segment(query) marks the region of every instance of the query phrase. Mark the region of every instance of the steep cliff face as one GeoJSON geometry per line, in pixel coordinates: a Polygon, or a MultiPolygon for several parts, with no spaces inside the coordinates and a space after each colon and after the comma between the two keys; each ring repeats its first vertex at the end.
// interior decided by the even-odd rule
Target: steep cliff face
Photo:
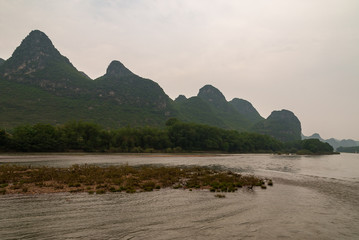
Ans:
{"type": "Polygon", "coordinates": [[[6,61],[4,59],[0,58],[0,65],[1,65],[6,61]]]}
{"type": "Polygon", "coordinates": [[[286,110],[279,111],[273,111],[270,116],[266,119],[259,122],[252,127],[252,130],[259,133],[269,135],[281,141],[286,142],[298,140],[301,140],[301,124],[298,118],[294,114],[293,112],[286,110]]]}

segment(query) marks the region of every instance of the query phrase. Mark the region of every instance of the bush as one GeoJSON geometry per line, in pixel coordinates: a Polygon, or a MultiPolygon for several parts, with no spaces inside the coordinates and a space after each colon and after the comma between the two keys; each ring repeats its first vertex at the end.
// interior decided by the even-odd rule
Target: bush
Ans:
{"type": "Polygon", "coordinates": [[[215,197],[220,198],[224,198],[227,197],[223,194],[216,194],[215,197]]]}
{"type": "Polygon", "coordinates": [[[97,191],[96,189],[96,194],[104,194],[107,192],[103,189],[98,189],[97,191]]]}

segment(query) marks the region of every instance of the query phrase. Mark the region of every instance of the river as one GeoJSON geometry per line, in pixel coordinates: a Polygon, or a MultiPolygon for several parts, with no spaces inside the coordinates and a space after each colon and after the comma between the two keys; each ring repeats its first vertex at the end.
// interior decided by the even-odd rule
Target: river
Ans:
{"type": "Polygon", "coordinates": [[[257,187],[253,192],[244,188],[234,193],[226,193],[226,198],[215,198],[213,193],[206,190],[187,190],[165,189],[158,191],[132,194],[120,193],[111,193],[103,195],[90,195],[86,193],[72,194],[68,193],[29,195],[0,195],[0,240],[15,239],[207,239],[359,239],[359,154],[345,154],[325,156],[308,156],[256,154],[224,155],[129,155],[115,154],[105,155],[97,154],[38,154],[22,155],[0,155],[0,164],[12,163],[36,166],[41,165],[59,167],[66,167],[75,164],[95,164],[103,166],[124,164],[135,165],[151,164],[176,166],[181,165],[191,165],[208,166],[221,169],[228,169],[245,174],[252,174],[273,179],[274,186],[264,190],[257,187]]]}

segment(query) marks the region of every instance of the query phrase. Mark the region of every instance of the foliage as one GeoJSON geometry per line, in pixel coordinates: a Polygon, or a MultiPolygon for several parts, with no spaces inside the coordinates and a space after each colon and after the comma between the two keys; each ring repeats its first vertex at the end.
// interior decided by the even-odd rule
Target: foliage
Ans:
{"type": "Polygon", "coordinates": [[[254,133],[242,133],[232,130],[226,130],[206,125],[190,123],[177,122],[169,127],[168,132],[169,137],[174,146],[180,147],[183,149],[191,151],[212,151],[235,152],[245,153],[254,152],[273,152],[281,150],[281,143],[273,138],[272,137],[254,133]]]}
{"type": "Polygon", "coordinates": [[[13,148],[18,151],[27,152],[40,152],[57,151],[61,150],[58,144],[59,140],[59,136],[58,132],[54,126],[47,124],[37,124],[33,126],[28,125],[20,126],[15,128],[12,137],[12,146],[9,148],[13,148]]]}
{"type": "Polygon", "coordinates": [[[352,147],[341,147],[337,148],[338,153],[339,152],[354,153],[358,153],[359,151],[359,146],[354,146],[352,147]]]}
{"type": "Polygon", "coordinates": [[[10,145],[10,142],[9,135],[5,130],[1,129],[0,130],[0,150],[6,150],[6,147],[10,145]]]}
{"type": "Polygon", "coordinates": [[[300,154],[304,155],[317,154],[324,154],[333,153],[333,148],[330,144],[323,142],[322,142],[318,139],[304,139],[306,140],[296,141],[285,143],[285,148],[287,152],[300,154]]]}
{"type": "Polygon", "coordinates": [[[302,149],[307,150],[313,153],[324,153],[333,152],[333,148],[330,144],[323,142],[322,142],[318,139],[305,139],[307,140],[302,140],[302,149]]]}
{"type": "Polygon", "coordinates": [[[77,150],[91,152],[91,151],[104,152],[148,152],[211,151],[249,153],[250,152],[273,152],[281,150],[282,146],[280,142],[269,136],[253,133],[239,133],[233,130],[226,130],[206,125],[180,122],[178,119],[168,119],[166,128],[145,127],[139,128],[126,127],[113,130],[107,130],[94,123],[72,121],[62,125],[53,126],[49,124],[22,125],[15,128],[11,131],[11,135],[7,134],[3,129],[0,133],[0,140],[4,150],[8,149],[13,151],[28,152],[47,152],[51,151],[56,152],[77,150]]]}
{"type": "Polygon", "coordinates": [[[22,125],[10,130],[10,134],[4,130],[0,130],[0,150],[5,151],[32,152],[58,152],[75,151],[98,152],[121,152],[142,153],[165,152],[169,153],[180,152],[206,151],[232,153],[271,153],[275,152],[306,153],[315,154],[330,153],[334,150],[329,144],[321,142],[316,139],[312,139],[283,143],[270,136],[256,133],[240,132],[223,129],[201,124],[189,123],[182,122],[176,119],[170,118],[166,124],[166,128],[146,127],[137,128],[125,127],[111,130],[105,129],[98,124],[80,121],[72,121],[62,125],[53,126],[53,125],[40,123],[33,125],[22,125]]]}
{"type": "Polygon", "coordinates": [[[105,148],[106,132],[98,125],[93,123],[81,122],[77,122],[73,121],[75,122],[70,122],[58,128],[61,138],[60,140],[63,144],[65,149],[79,150],[90,151],[97,151],[105,148]]]}

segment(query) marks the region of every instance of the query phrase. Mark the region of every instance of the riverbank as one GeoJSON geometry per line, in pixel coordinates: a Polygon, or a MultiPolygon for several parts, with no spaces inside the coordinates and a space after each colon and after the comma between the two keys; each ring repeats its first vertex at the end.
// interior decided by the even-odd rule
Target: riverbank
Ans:
{"type": "Polygon", "coordinates": [[[316,153],[304,151],[296,152],[264,152],[242,153],[233,153],[214,151],[203,151],[181,152],[172,153],[157,151],[159,152],[142,152],[138,153],[126,152],[90,152],[80,151],[58,152],[0,152],[0,157],[3,156],[49,156],[53,155],[60,156],[91,156],[95,155],[114,156],[136,156],[159,157],[208,157],[224,155],[259,155],[284,155],[296,156],[294,155],[303,156],[315,156],[336,155],[340,155],[340,152],[328,152],[316,153]]]}
{"type": "Polygon", "coordinates": [[[37,167],[14,165],[7,165],[0,165],[0,194],[33,194],[67,192],[87,192],[90,194],[102,194],[110,192],[124,192],[131,193],[158,190],[162,188],[187,189],[191,191],[193,189],[207,189],[212,192],[233,192],[238,190],[238,188],[247,187],[251,189],[255,186],[260,186],[265,189],[267,185],[273,185],[272,180],[265,180],[252,175],[243,175],[228,171],[220,171],[205,167],[167,167],[145,166],[136,167],[125,165],[120,166],[102,167],[91,165],[75,165],[66,168],[44,167],[37,167]]]}

